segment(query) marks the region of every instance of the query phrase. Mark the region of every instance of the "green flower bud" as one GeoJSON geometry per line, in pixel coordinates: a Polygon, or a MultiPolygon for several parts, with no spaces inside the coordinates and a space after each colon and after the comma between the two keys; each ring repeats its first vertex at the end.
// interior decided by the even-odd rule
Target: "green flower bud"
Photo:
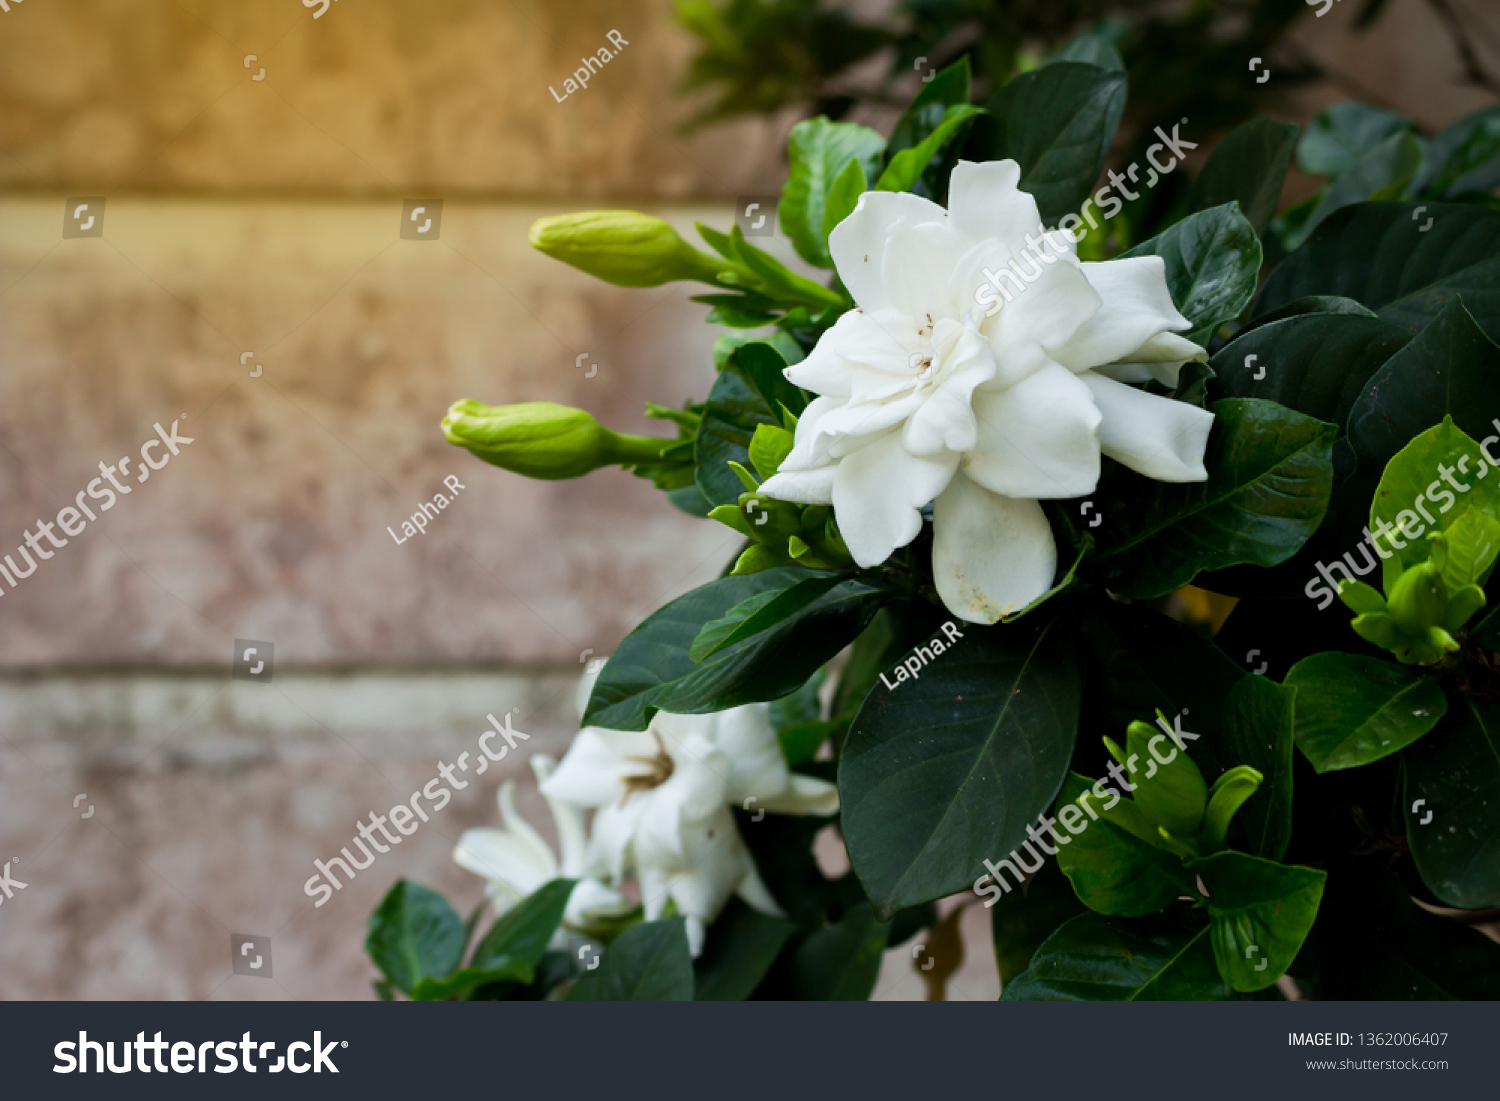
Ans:
{"type": "Polygon", "coordinates": [[[1398,626],[1408,633],[1425,636],[1428,628],[1442,622],[1446,605],[1446,597],[1439,570],[1429,560],[1404,571],[1392,587],[1388,599],[1389,613],[1398,626]]]}
{"type": "Polygon", "coordinates": [[[736,270],[727,262],[691,247],[666,221],[633,211],[591,211],[540,219],[532,226],[529,237],[531,245],[548,255],[611,284],[628,287],[651,287],[678,280],[694,280],[719,285],[719,274],[736,270]]]}
{"type": "Polygon", "coordinates": [[[673,445],[674,441],[613,433],[585,411],[551,403],[540,402],[494,407],[470,400],[455,402],[442,422],[443,433],[451,443],[464,447],[484,461],[527,477],[552,480],[574,478],[606,465],[647,463],[660,459],[664,449],[673,445]]]}

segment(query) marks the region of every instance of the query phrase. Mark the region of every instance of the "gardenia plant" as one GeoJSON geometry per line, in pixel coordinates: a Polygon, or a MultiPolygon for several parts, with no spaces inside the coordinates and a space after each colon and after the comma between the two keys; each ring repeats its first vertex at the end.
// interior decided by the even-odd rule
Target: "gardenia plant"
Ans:
{"type": "Polygon", "coordinates": [[[615,464],[651,480],[678,510],[734,530],[744,540],[720,577],[670,602],[631,631],[587,690],[581,729],[558,766],[537,762],[563,847],[557,858],[500,793],[504,830],[466,832],[456,859],[491,882],[498,916],[483,935],[427,887],[398,882],[372,917],[367,945],[386,994],[424,998],[868,998],[885,951],[935,927],[937,900],[956,894],[990,909],[1004,999],[1500,998],[1500,946],[1470,927],[1500,914],[1500,625],[1494,567],[1500,542],[1500,389],[1500,108],[1427,136],[1400,117],[1350,103],[1323,113],[1308,130],[1258,118],[1224,136],[1194,174],[1176,164],[1127,206],[1095,190],[1125,100],[1125,78],[1104,51],[1077,44],[974,106],[965,61],[928,81],[888,137],[854,124],[812,118],[793,129],[778,226],[804,264],[797,272],[732,229],[700,225],[701,250],[660,219],[624,210],[543,218],[530,239],[543,252],[620,287],[694,280],[719,335],[703,400],[646,409],[672,437],[619,433],[564,405],[455,403],[443,432],[486,462],[531,477],[563,479],[615,464]],[[1292,155],[1326,187],[1273,220],[1292,155]],[[833,828],[852,868],[831,876],[813,856],[814,836],[833,828]]]}

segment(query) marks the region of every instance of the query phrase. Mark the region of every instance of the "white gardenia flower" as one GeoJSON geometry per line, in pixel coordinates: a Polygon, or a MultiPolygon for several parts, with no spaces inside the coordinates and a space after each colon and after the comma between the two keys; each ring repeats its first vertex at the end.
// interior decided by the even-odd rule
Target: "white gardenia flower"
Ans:
{"type": "Polygon", "coordinates": [[[588,727],[581,730],[554,774],[541,785],[548,798],[598,809],[593,822],[590,857],[611,884],[633,873],[638,877],[646,920],[661,918],[669,898],[686,921],[693,956],[701,952],[706,926],[714,921],[733,894],[765,914],[783,913],[761,878],[738,830],[730,807],[779,813],[828,815],[838,811],[838,794],[834,784],[789,772],[763,703],[709,715],[687,716],[658,712],[646,731],[630,732],[588,727]]]}
{"type": "MultiPolygon", "coordinates": [[[[577,880],[564,911],[563,926],[578,932],[588,932],[632,912],[636,904],[589,873],[587,840],[582,811],[577,807],[548,798],[559,838],[562,857],[556,856],[545,840],[515,809],[515,781],[505,781],[499,789],[497,800],[504,828],[471,828],[463,832],[453,854],[454,862],[488,881],[487,893],[497,915],[503,914],[554,878],[571,878],[577,880]]],[[[534,754],[530,762],[540,784],[545,782],[558,765],[552,757],[534,754]]]]}
{"type": "Polygon", "coordinates": [[[830,255],[857,305],[826,332],[806,359],[785,371],[791,382],[818,394],[797,423],[794,448],[762,492],[795,503],[832,505],[844,540],[859,566],[874,567],[920,533],[922,506],[933,501],[933,568],[939,595],[956,616],[986,625],[1024,607],[1051,587],[1057,550],[1039,499],[1087,496],[1097,486],[1103,453],[1158,481],[1185,482],[1206,480],[1203,455],[1213,415],[1189,404],[1159,397],[1130,385],[1150,377],[1174,386],[1182,362],[1206,358],[1206,351],[1170,331],[1191,327],[1172,302],[1160,257],[1147,256],[1095,263],[1080,262],[1069,233],[1039,234],[1040,220],[1033,196],[1018,189],[1019,165],[1008,161],[957,164],[951,176],[949,210],[912,194],[869,191],[829,236],[830,255]],[[1013,276],[1012,259],[1028,281],[1013,276]]]}

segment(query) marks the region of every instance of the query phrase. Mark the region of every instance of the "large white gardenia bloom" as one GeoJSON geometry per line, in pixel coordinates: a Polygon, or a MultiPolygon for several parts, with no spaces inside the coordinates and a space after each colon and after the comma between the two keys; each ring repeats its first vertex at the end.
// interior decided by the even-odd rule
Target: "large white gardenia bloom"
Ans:
{"type": "Polygon", "coordinates": [[[1172,302],[1159,256],[1081,263],[1069,233],[1042,234],[1036,202],[1018,187],[1019,165],[1006,161],[958,164],[951,175],[949,210],[912,194],[870,191],[829,237],[830,254],[857,307],[840,318],[805,359],[785,371],[791,382],[818,394],[797,423],[794,449],[762,492],[789,502],[832,505],[843,537],[859,566],[876,566],[921,531],[921,507],[933,501],[933,567],[939,594],[952,613],[972,622],[993,623],[1045,593],[1056,573],[1056,547],[1038,499],[1080,497],[1095,490],[1103,453],[1158,481],[1204,481],[1203,454],[1213,415],[1128,385],[1152,377],[1172,386],[1183,362],[1207,357],[1204,350],[1170,331],[1191,327],[1172,302]]]}
{"type": "Polygon", "coordinates": [[[646,920],[661,917],[669,899],[686,919],[692,955],[700,954],[707,925],[713,922],[733,894],[766,914],[781,915],[780,907],[765,886],[737,829],[731,807],[775,813],[828,815],[838,811],[838,789],[828,782],[790,773],[762,703],[709,715],[687,716],[658,712],[646,731],[628,732],[585,726],[542,791],[548,798],[595,809],[589,859],[600,866],[607,882],[617,883],[632,873],[638,878],[646,920]]]}
{"type": "MultiPolygon", "coordinates": [[[[499,789],[497,800],[504,828],[471,828],[463,832],[453,854],[454,862],[488,881],[487,893],[497,914],[503,914],[548,882],[559,877],[577,879],[564,911],[563,926],[580,933],[606,926],[635,909],[635,903],[603,883],[591,873],[583,813],[578,807],[548,799],[559,837],[561,856],[555,855],[545,840],[515,809],[515,781],[506,781],[499,789]]],[[[557,767],[553,757],[537,754],[530,761],[539,783],[544,783],[557,767]]]]}

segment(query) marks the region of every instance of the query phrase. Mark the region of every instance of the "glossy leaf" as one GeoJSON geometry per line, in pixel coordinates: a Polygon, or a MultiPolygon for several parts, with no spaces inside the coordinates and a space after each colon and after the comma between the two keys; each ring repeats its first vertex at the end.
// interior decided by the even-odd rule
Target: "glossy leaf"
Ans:
{"type": "MultiPolygon", "coordinates": [[[[1373,375],[1348,415],[1348,438],[1357,462],[1357,471],[1343,491],[1358,506],[1340,512],[1342,538],[1351,543],[1358,540],[1384,467],[1398,452],[1422,432],[1451,415],[1457,427],[1479,442],[1497,434],[1493,422],[1500,414],[1500,349],[1479,327],[1461,302],[1456,300],[1373,375]]],[[[1440,476],[1434,467],[1429,478],[1440,476]]]]}
{"type": "Polygon", "coordinates": [[[1286,248],[1295,249],[1325,220],[1336,211],[1352,204],[1372,199],[1396,199],[1401,197],[1418,172],[1422,163],[1423,151],[1421,141],[1409,131],[1401,131],[1390,136],[1364,153],[1327,187],[1304,222],[1285,238],[1286,248]]]}
{"type": "Polygon", "coordinates": [[[1257,234],[1262,233],[1275,213],[1292,153],[1297,142],[1298,128],[1294,125],[1263,117],[1249,120],[1236,128],[1220,141],[1192,185],[1189,201],[1191,211],[1203,211],[1231,202],[1238,202],[1240,209],[1257,234]]]}
{"type": "Polygon", "coordinates": [[[567,1001],[691,1001],[694,996],[694,974],[684,919],[677,919],[647,922],[628,928],[607,947],[596,969],[584,971],[568,991],[567,1001]]]}
{"type": "Polygon", "coordinates": [[[1094,187],[1117,128],[1126,99],[1126,80],[1124,72],[1108,72],[1090,64],[1068,61],[1047,65],[1014,78],[986,101],[991,117],[978,124],[974,141],[986,159],[1015,159],[1022,169],[1020,188],[1034,195],[1043,224],[1054,227],[1063,215],[1078,212],[1094,187]]]}
{"type": "Polygon", "coordinates": [[[696,663],[728,647],[774,629],[785,620],[806,609],[848,578],[840,573],[820,573],[795,582],[786,588],[765,590],[732,607],[722,618],[706,623],[695,638],[688,653],[696,663]]]}
{"type": "Polygon", "coordinates": [[[1436,198],[1456,197],[1467,192],[1491,192],[1500,182],[1500,107],[1491,107],[1467,116],[1438,133],[1429,144],[1428,166],[1417,184],[1436,198]]]}
{"type": "Polygon", "coordinates": [[[1219,973],[1237,991],[1252,992],[1270,986],[1289,968],[1314,924],[1327,872],[1304,867],[1284,865],[1238,852],[1223,852],[1186,863],[1189,870],[1200,878],[1207,894],[1207,908],[1211,919],[1210,936],[1219,973]]]}
{"type": "Polygon", "coordinates": [[[1299,166],[1309,174],[1337,177],[1352,168],[1362,156],[1393,136],[1411,128],[1411,121],[1392,112],[1358,103],[1346,103],[1333,106],[1319,113],[1308,127],[1297,147],[1299,166]]]}
{"type": "Polygon", "coordinates": [[[799,567],[777,567],[749,575],[722,577],[677,598],[648,617],[619,645],[596,681],[583,721],[618,730],[644,730],[657,709],[680,714],[704,714],[745,703],[777,699],[791,693],[863,629],[887,597],[886,590],[859,580],[846,580],[776,626],[694,663],[689,647],[706,624],[724,618],[732,608],[764,593],[781,592],[821,574],[799,567]]]}
{"type": "Polygon", "coordinates": [[[947,108],[940,123],[916,145],[895,154],[874,184],[874,190],[891,191],[909,191],[946,144],[955,139],[974,117],[982,113],[982,109],[966,104],[955,104],[947,108]]]}
{"type": "Polygon", "coordinates": [[[1376,549],[1389,554],[1382,564],[1385,593],[1390,597],[1393,584],[1402,572],[1429,559],[1432,549],[1430,534],[1445,530],[1467,510],[1453,507],[1459,503],[1493,518],[1500,518],[1500,480],[1478,477],[1489,469],[1476,441],[1445,417],[1443,422],[1419,434],[1387,462],[1373,497],[1370,512],[1371,530],[1380,534],[1383,524],[1395,529],[1390,538],[1377,534],[1376,549]],[[1445,470],[1450,480],[1440,477],[1445,470]]]}
{"type": "Polygon", "coordinates": [[[1360,655],[1332,652],[1313,655],[1297,663],[1286,677],[1286,686],[1296,689],[1295,743],[1319,773],[1358,767],[1395,753],[1420,738],[1437,724],[1447,709],[1447,699],[1440,685],[1405,665],[1360,655]]]}
{"type": "Polygon", "coordinates": [[[1226,1000],[1234,996],[1216,970],[1208,926],[1175,916],[1129,919],[1085,913],[1067,922],[1040,946],[1030,968],[1002,990],[1001,1001],[1048,1000],[1127,1001],[1226,1000]]]}
{"type": "Polygon", "coordinates": [[[1305,313],[1262,324],[1235,337],[1210,359],[1218,390],[1225,396],[1258,398],[1273,401],[1311,417],[1342,426],[1370,379],[1412,336],[1403,326],[1371,316],[1345,313],[1305,313]]]}
{"type": "Polygon", "coordinates": [[[1413,331],[1423,328],[1458,294],[1486,332],[1500,336],[1500,212],[1475,205],[1426,203],[1420,213],[1415,202],[1357,202],[1332,214],[1293,255],[1284,260],[1270,276],[1253,310],[1255,317],[1312,294],[1349,297],[1413,331]]]}
{"type": "Polygon", "coordinates": [[[375,965],[402,991],[410,993],[425,979],[444,979],[458,968],[468,935],[463,921],[445,897],[426,886],[398,879],[370,917],[365,948],[375,965]]]}
{"type": "Polygon", "coordinates": [[[1124,252],[1122,258],[1146,255],[1161,256],[1165,264],[1167,284],[1177,309],[1192,323],[1192,329],[1181,336],[1205,346],[1223,322],[1237,318],[1254,296],[1263,252],[1256,230],[1233,201],[1186,217],[1157,236],[1124,252]]]}
{"type": "Polygon", "coordinates": [[[843,830],[852,866],[880,915],[964,889],[984,870],[982,860],[1009,852],[1027,838],[1025,828],[1050,806],[1065,776],[1075,739],[1080,682],[1072,642],[1064,622],[1027,620],[991,629],[964,624],[962,636],[921,670],[919,679],[897,683],[894,690],[877,683],[853,720],[841,752],[839,774],[843,830]]]}
{"type": "Polygon", "coordinates": [[[1110,589],[1138,600],[1161,596],[1192,580],[1196,573],[1246,562],[1268,567],[1290,558],[1317,529],[1327,507],[1333,480],[1331,453],[1336,427],[1259,399],[1225,399],[1209,406],[1216,417],[1205,453],[1208,481],[1168,485],[1120,468],[1104,497],[1104,529],[1112,535],[1101,543],[1098,560],[1107,564],[1110,589]]]}
{"type": "Polygon", "coordinates": [[[870,173],[885,147],[885,140],[874,130],[853,123],[829,121],[825,116],[801,121],[792,130],[789,143],[790,174],[782,193],[778,211],[781,226],[800,256],[809,263],[822,268],[832,268],[825,229],[825,216],[828,200],[835,183],[851,164],[858,166],[855,170],[870,173]]]}
{"type": "Polygon", "coordinates": [[[1404,752],[1405,788],[1403,807],[1408,843],[1422,879],[1437,897],[1452,906],[1465,909],[1481,909],[1500,906],[1500,705],[1467,697],[1455,703],[1454,710],[1437,729],[1404,752]]]}

